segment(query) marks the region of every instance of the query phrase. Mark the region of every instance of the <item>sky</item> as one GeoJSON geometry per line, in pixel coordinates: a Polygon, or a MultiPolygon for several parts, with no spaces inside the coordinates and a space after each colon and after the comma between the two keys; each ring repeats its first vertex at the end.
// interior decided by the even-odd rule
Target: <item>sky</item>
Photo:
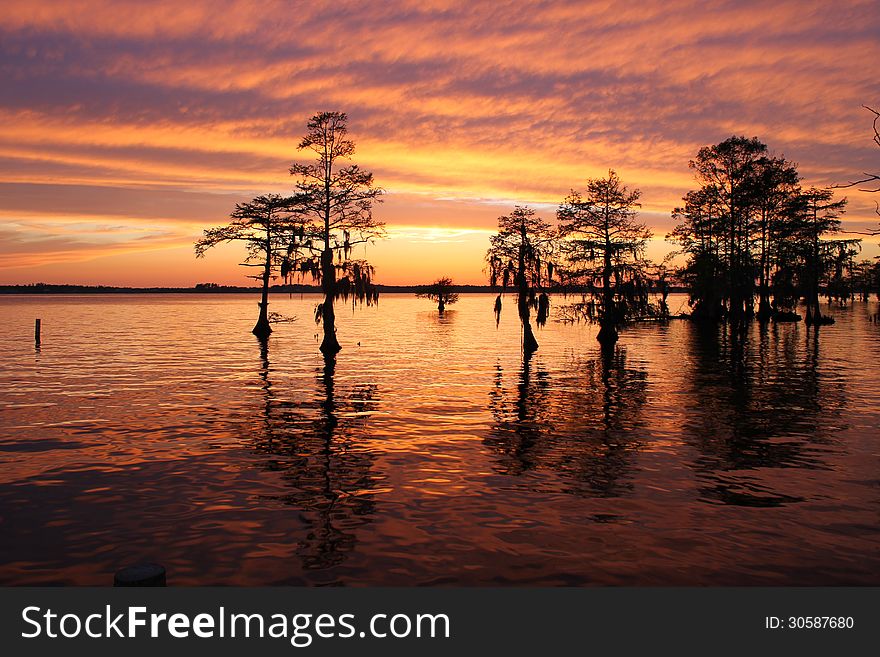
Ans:
{"type": "MultiPolygon", "coordinates": [[[[681,2],[674,0],[627,2],[457,2],[435,1],[332,2],[212,1],[133,2],[4,0],[0,6],[0,284],[39,282],[147,286],[190,286],[200,282],[245,284],[242,246],[222,246],[197,261],[192,245],[204,229],[225,223],[235,204],[266,192],[291,193],[290,163],[308,159],[296,149],[309,117],[320,111],[346,111],[357,164],[372,172],[386,195],[373,214],[387,225],[387,238],[360,253],[376,265],[378,283],[423,283],[448,274],[461,283],[484,284],[484,255],[497,218],[519,204],[530,205],[548,220],[567,193],[614,168],[627,185],[642,190],[641,218],[655,230],[648,256],[659,258],[674,247],[663,239],[671,227],[670,211],[695,183],[688,162],[700,148],[736,134],[759,137],[776,154],[797,162],[807,185],[841,184],[880,169],[880,149],[872,142],[871,115],[862,105],[880,108],[880,15],[876,0],[833,2],[681,2]]],[[[874,195],[849,189],[845,229],[864,232],[878,226],[874,195]]],[[[864,256],[880,254],[877,237],[864,239],[864,256]]]]}

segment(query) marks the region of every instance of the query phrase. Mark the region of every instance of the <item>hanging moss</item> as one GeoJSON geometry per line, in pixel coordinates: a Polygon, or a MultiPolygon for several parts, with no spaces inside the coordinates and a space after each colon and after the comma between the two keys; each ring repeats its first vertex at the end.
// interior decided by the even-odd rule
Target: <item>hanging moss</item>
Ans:
{"type": "Polygon", "coordinates": [[[537,312],[536,323],[539,327],[543,327],[545,325],[549,315],[550,301],[549,297],[546,293],[542,293],[538,298],[537,312]]]}
{"type": "MultiPolygon", "coordinates": [[[[530,325],[530,311],[539,309],[540,304],[539,297],[552,283],[553,266],[552,261],[556,256],[559,232],[528,207],[516,206],[511,214],[498,218],[498,233],[490,237],[490,248],[486,257],[490,282],[494,287],[501,280],[503,290],[512,285],[516,288],[518,312],[523,329],[523,352],[531,352],[539,348],[530,325]]],[[[495,303],[496,328],[500,322],[501,298],[500,294],[495,303]]]]}

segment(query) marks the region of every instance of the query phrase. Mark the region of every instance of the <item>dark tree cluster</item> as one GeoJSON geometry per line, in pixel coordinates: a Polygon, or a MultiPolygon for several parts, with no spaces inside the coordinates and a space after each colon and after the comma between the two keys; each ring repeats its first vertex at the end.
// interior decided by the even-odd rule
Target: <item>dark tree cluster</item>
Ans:
{"type": "Polygon", "coordinates": [[[880,300],[880,258],[876,258],[872,260],[864,259],[857,262],[852,266],[853,277],[852,282],[852,295],[865,302],[869,301],[871,293],[877,295],[878,300],[880,300]]]}
{"type": "Polygon", "coordinates": [[[700,187],[685,194],[683,205],[672,212],[677,225],[667,239],[677,243],[688,260],[679,275],[689,290],[694,319],[713,321],[725,320],[738,325],[754,315],[761,321],[798,319],[795,309],[802,298],[806,304],[806,322],[817,324],[833,322],[819,311],[820,290],[842,297],[851,296],[854,260],[861,241],[840,238],[840,217],[845,211],[846,199],[835,200],[832,189],[803,188],[796,164],[770,154],[766,145],[755,138],[734,136],[716,145],[704,147],[690,163],[700,187]]]}

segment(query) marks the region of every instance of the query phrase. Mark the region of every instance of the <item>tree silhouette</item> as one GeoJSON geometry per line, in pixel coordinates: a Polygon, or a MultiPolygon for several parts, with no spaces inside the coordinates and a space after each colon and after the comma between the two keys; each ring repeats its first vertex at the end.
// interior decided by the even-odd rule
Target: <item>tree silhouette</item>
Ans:
{"type": "Polygon", "coordinates": [[[653,235],[645,225],[637,221],[635,208],[639,207],[639,190],[630,190],[623,184],[615,170],[610,170],[606,178],[588,179],[585,193],[572,190],[557,211],[566,259],[566,281],[575,283],[586,288],[597,304],[597,312],[587,314],[598,321],[601,327],[597,339],[604,344],[612,344],[618,340],[618,328],[621,323],[647,306],[647,281],[643,256],[647,241],[653,235]]]}
{"type": "Polygon", "coordinates": [[[820,287],[831,265],[833,256],[855,240],[822,240],[823,235],[833,234],[840,231],[840,217],[843,213],[847,202],[845,198],[837,201],[833,200],[833,191],[829,189],[818,189],[813,187],[802,194],[803,208],[803,220],[800,236],[806,246],[805,279],[806,323],[818,325],[832,323],[834,319],[822,315],[819,304],[820,287]]]}
{"type": "Polygon", "coordinates": [[[670,264],[675,254],[671,253],[665,256],[662,262],[658,263],[654,263],[650,261],[646,261],[646,270],[650,277],[650,285],[652,289],[656,294],[658,298],[658,304],[656,310],[657,317],[662,320],[667,320],[670,315],[669,310],[668,297],[671,290],[671,282],[674,278],[675,271],[670,264]]]}
{"type": "Polygon", "coordinates": [[[268,290],[273,271],[285,267],[287,247],[292,234],[302,229],[302,221],[293,210],[294,204],[292,198],[271,194],[256,197],[250,202],[237,204],[230,216],[232,220],[228,225],[204,230],[204,236],[194,244],[196,257],[203,257],[208,249],[225,242],[244,241],[248,252],[243,266],[261,268],[263,272],[249,277],[261,281],[262,286],[261,299],[259,305],[259,318],[252,332],[259,337],[266,337],[272,332],[268,310],[268,290]]]}
{"type": "MultiPolygon", "coordinates": [[[[554,259],[559,235],[547,222],[536,216],[534,210],[524,206],[515,206],[512,214],[498,217],[498,233],[490,237],[490,247],[486,256],[491,287],[496,287],[500,281],[503,290],[512,283],[517,289],[517,308],[523,331],[522,347],[526,354],[537,350],[538,344],[530,324],[530,308],[537,311],[536,323],[541,326],[545,323],[549,313],[549,298],[545,290],[550,286],[555,268],[554,259]]],[[[496,324],[501,312],[501,294],[495,301],[496,324]]]]}
{"type": "Polygon", "coordinates": [[[698,181],[702,183],[704,192],[718,212],[725,239],[721,244],[725,254],[727,315],[732,322],[741,321],[752,307],[755,280],[749,240],[751,235],[751,219],[755,204],[755,192],[758,187],[759,164],[765,160],[768,147],[756,138],[734,136],[716,145],[701,148],[696,157],[688,164],[695,172],[698,181]]]}
{"type": "Polygon", "coordinates": [[[688,255],[688,263],[678,274],[689,290],[690,304],[693,309],[692,318],[711,321],[718,320],[724,313],[724,300],[726,296],[726,279],[722,245],[724,238],[723,227],[717,208],[717,203],[710,189],[690,190],[684,197],[684,205],[673,210],[672,216],[677,225],[665,238],[680,245],[682,252],[688,255]]]}
{"type": "Polygon", "coordinates": [[[459,295],[454,290],[452,279],[449,277],[443,277],[438,279],[430,285],[420,289],[416,292],[416,296],[420,298],[427,298],[438,303],[438,312],[443,313],[447,305],[455,304],[459,299],[459,295]]]}
{"type": "Polygon", "coordinates": [[[867,259],[863,259],[853,264],[853,277],[854,291],[858,292],[860,300],[865,302],[869,301],[870,294],[880,292],[880,261],[867,259]]]}
{"type": "Polygon", "coordinates": [[[828,271],[825,280],[825,291],[829,304],[835,300],[840,306],[844,306],[855,299],[857,270],[855,258],[861,251],[861,239],[848,239],[846,240],[830,240],[828,271]]]}
{"type": "Polygon", "coordinates": [[[758,266],[758,311],[757,316],[760,321],[768,321],[774,314],[771,299],[772,276],[776,268],[787,264],[783,259],[789,252],[778,248],[779,243],[791,237],[791,220],[797,209],[797,196],[799,192],[799,176],[796,166],[783,158],[767,157],[756,162],[754,197],[754,218],[751,232],[758,266]]]}
{"type": "MultiPolygon", "coordinates": [[[[672,211],[677,226],[666,238],[679,244],[689,260],[679,276],[688,285],[694,319],[715,321],[725,319],[738,325],[753,313],[755,296],[758,300],[758,320],[785,321],[801,319],[794,311],[801,296],[818,298],[818,282],[822,275],[818,242],[820,234],[838,229],[830,224],[823,226],[809,212],[810,201],[817,191],[802,192],[796,165],[782,158],[768,155],[766,146],[756,138],[732,137],[722,143],[701,149],[690,165],[696,172],[701,188],[686,193],[684,205],[672,211]]],[[[811,321],[816,307],[809,306],[811,321]]]]}
{"type": "Polygon", "coordinates": [[[378,294],[372,282],[374,271],[367,261],[350,258],[354,247],[384,236],[384,224],[372,217],[372,203],[381,201],[382,190],[374,186],[373,175],[354,164],[341,167],[341,161],[350,159],[355,151],[355,143],[347,138],[347,114],[339,112],[322,112],[312,117],[307,124],[307,132],[297,149],[311,151],[317,156],[313,163],[294,163],[289,170],[296,177],[295,198],[298,211],[305,220],[300,230],[295,232],[288,248],[288,257],[282,271],[285,276],[292,274],[309,275],[321,284],[324,300],[316,309],[316,322],[323,322],[323,340],[319,348],[326,354],[336,354],[341,348],[336,336],[334,302],[339,298],[370,304],[376,301],[378,294]]]}

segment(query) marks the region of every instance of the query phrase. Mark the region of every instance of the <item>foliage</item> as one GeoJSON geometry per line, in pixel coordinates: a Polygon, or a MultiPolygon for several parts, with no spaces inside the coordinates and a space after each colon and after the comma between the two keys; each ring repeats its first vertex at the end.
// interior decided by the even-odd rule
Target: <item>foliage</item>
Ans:
{"type": "Polygon", "coordinates": [[[851,269],[853,293],[857,293],[862,301],[868,301],[872,293],[880,295],[880,257],[871,260],[869,259],[863,259],[853,264],[851,269]]]}
{"type": "Polygon", "coordinates": [[[831,321],[822,315],[819,304],[820,288],[824,282],[829,291],[839,288],[836,293],[840,293],[840,281],[845,260],[850,259],[849,250],[859,245],[860,240],[823,239],[823,236],[839,233],[841,224],[839,218],[845,211],[846,199],[833,200],[833,190],[812,187],[801,195],[801,206],[800,221],[796,235],[804,245],[802,287],[807,306],[806,322],[819,324],[831,321]]]}
{"type": "Polygon", "coordinates": [[[296,178],[294,200],[303,224],[292,234],[282,272],[285,277],[295,275],[301,278],[307,276],[321,284],[325,299],[316,311],[316,320],[324,322],[324,341],[321,348],[326,353],[334,353],[340,349],[335,333],[334,301],[340,299],[369,305],[377,301],[378,293],[373,283],[374,269],[366,260],[351,258],[356,246],[369,243],[384,236],[384,224],[372,216],[373,203],[381,201],[383,190],[375,186],[372,173],[364,171],[356,164],[341,165],[343,161],[351,159],[355,152],[355,143],[347,137],[347,114],[339,112],[322,112],[312,117],[307,124],[307,132],[298,146],[299,151],[311,151],[316,158],[309,163],[294,162],[289,171],[296,178]]]}
{"type": "Polygon", "coordinates": [[[752,220],[756,205],[756,191],[760,186],[760,173],[767,156],[767,146],[757,139],[734,136],[716,145],[703,147],[689,164],[701,186],[698,190],[685,196],[685,207],[674,209],[673,217],[679,220],[680,232],[673,231],[672,240],[686,237],[699,240],[702,248],[696,253],[692,253],[694,270],[685,275],[695,279],[695,315],[716,319],[723,316],[736,320],[742,317],[751,307],[755,287],[754,262],[751,247],[752,220]]]}
{"type": "Polygon", "coordinates": [[[196,257],[203,257],[209,249],[222,243],[240,241],[246,244],[246,256],[242,266],[261,268],[262,272],[249,277],[262,281],[262,292],[259,318],[253,332],[259,336],[267,336],[271,331],[270,324],[271,318],[268,312],[268,286],[274,272],[280,269],[283,276],[287,260],[287,247],[292,235],[303,230],[303,223],[294,199],[274,194],[257,196],[252,201],[237,204],[227,225],[205,230],[202,238],[195,243],[196,257]]]}
{"type": "MultiPolygon", "coordinates": [[[[302,223],[297,213],[293,211],[293,199],[275,194],[257,196],[250,202],[236,204],[235,210],[230,215],[231,221],[226,225],[205,230],[203,237],[196,242],[195,247],[196,257],[203,257],[209,249],[224,242],[244,241],[247,249],[244,265],[264,268],[268,251],[273,270],[280,267],[283,263],[290,236],[301,227],[302,223]]],[[[261,280],[263,274],[257,274],[249,277],[261,280]]]]}
{"type": "Polygon", "coordinates": [[[758,270],[757,279],[758,313],[759,319],[766,320],[773,316],[771,297],[773,274],[797,261],[789,258],[793,254],[784,246],[796,231],[799,187],[799,176],[796,166],[783,158],[765,157],[756,161],[751,199],[752,217],[749,227],[750,241],[748,245],[750,253],[746,261],[753,261],[758,270]]]}
{"type": "Polygon", "coordinates": [[[558,209],[557,215],[564,240],[561,245],[566,258],[564,276],[567,285],[586,290],[582,307],[586,318],[601,324],[600,339],[612,342],[617,338],[616,327],[627,320],[647,313],[650,284],[644,259],[644,251],[652,233],[645,225],[637,220],[639,190],[630,190],[623,184],[615,171],[611,169],[605,178],[588,179],[584,193],[573,190],[558,209]]]}
{"type": "Polygon", "coordinates": [[[803,191],[796,165],[782,158],[769,155],[766,145],[756,139],[735,136],[714,146],[702,148],[690,164],[702,186],[685,194],[684,205],[672,211],[676,226],[666,238],[677,243],[688,259],[679,276],[688,287],[694,318],[739,322],[751,315],[757,298],[759,319],[764,320],[793,312],[802,296],[808,303],[808,321],[821,317],[818,308],[819,286],[829,286],[831,271],[844,270],[831,263],[845,255],[838,249],[855,248],[855,241],[824,238],[839,231],[839,218],[847,200],[833,201],[833,191],[813,188],[803,191]]]}
{"type": "Polygon", "coordinates": [[[420,298],[427,298],[438,303],[438,308],[442,313],[447,305],[455,304],[459,299],[459,294],[454,291],[453,280],[449,277],[443,277],[438,279],[432,284],[419,289],[415,295],[420,298]]]}
{"type": "MultiPolygon", "coordinates": [[[[515,206],[513,213],[498,217],[498,232],[490,238],[490,247],[486,255],[490,285],[495,287],[501,286],[502,292],[511,285],[516,289],[518,312],[523,328],[523,347],[527,352],[534,351],[538,346],[530,325],[530,310],[537,310],[537,322],[540,327],[545,323],[549,313],[549,297],[546,292],[551,286],[556,268],[555,259],[557,254],[558,234],[549,223],[538,217],[532,209],[524,206],[515,206]]],[[[501,315],[500,295],[495,305],[496,319],[501,315]]]]}

